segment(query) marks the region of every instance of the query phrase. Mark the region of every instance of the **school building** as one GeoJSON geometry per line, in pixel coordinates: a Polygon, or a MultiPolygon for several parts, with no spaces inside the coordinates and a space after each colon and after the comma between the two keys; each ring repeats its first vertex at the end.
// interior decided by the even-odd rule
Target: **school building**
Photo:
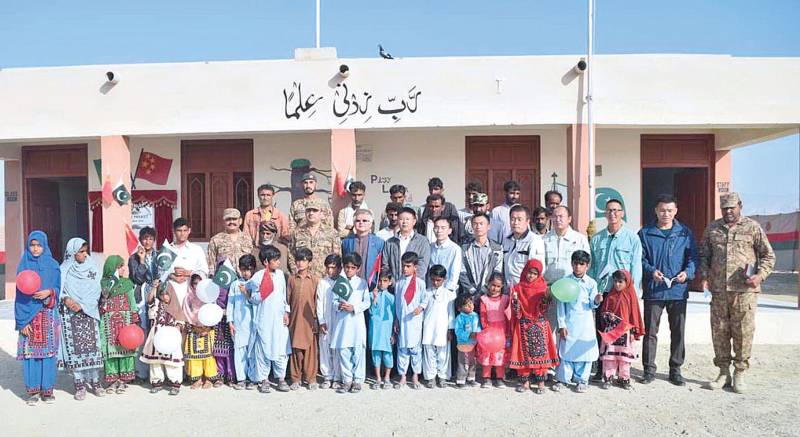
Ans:
{"type": "MultiPolygon", "coordinates": [[[[523,204],[541,205],[544,192],[555,186],[572,208],[575,227],[584,232],[589,222],[587,111],[584,99],[587,77],[574,69],[582,56],[548,56],[340,59],[333,48],[296,50],[294,59],[284,60],[0,69],[0,157],[5,163],[5,232],[8,272],[14,272],[28,231],[40,228],[49,234],[54,255],[60,260],[66,240],[74,236],[86,237],[95,252],[126,254],[126,230],[155,225],[161,239],[169,237],[171,219],[184,215],[192,222],[193,239],[203,242],[222,229],[222,210],[233,205],[244,212],[257,204],[255,187],[268,182],[278,187],[277,206],[287,212],[291,199],[300,196],[298,176],[307,170],[318,174],[319,188],[330,193],[335,207],[345,203],[338,190],[348,177],[366,182],[368,206],[381,211],[392,183],[406,184],[416,205],[424,202],[428,177],[441,177],[448,200],[463,207],[465,181],[482,180],[494,205],[503,203],[502,183],[516,179],[523,185],[523,204]],[[120,184],[133,194],[130,202],[123,196],[120,184]],[[138,174],[132,191],[131,174],[138,174]]],[[[680,219],[694,229],[698,238],[706,224],[718,215],[718,194],[731,189],[731,149],[797,132],[800,125],[800,58],[747,58],[718,55],[595,55],[592,68],[597,205],[602,211],[606,198],[617,197],[625,203],[627,224],[635,229],[651,218],[653,196],[665,192],[678,195],[680,219]]],[[[14,275],[6,278],[5,295],[13,299],[14,275]]]]}

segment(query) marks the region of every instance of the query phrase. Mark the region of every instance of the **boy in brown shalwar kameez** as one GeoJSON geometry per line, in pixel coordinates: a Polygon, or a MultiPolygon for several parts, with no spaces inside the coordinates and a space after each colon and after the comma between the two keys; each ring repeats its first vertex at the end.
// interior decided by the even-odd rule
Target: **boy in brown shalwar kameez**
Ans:
{"type": "Polygon", "coordinates": [[[309,390],[315,390],[318,386],[316,380],[318,368],[318,354],[316,302],[316,291],[320,278],[310,272],[309,265],[313,256],[312,252],[306,248],[298,248],[294,254],[296,265],[296,273],[292,274],[289,279],[287,300],[291,310],[289,320],[289,327],[292,349],[289,369],[292,382],[290,389],[295,390],[300,389],[301,375],[309,390]]]}

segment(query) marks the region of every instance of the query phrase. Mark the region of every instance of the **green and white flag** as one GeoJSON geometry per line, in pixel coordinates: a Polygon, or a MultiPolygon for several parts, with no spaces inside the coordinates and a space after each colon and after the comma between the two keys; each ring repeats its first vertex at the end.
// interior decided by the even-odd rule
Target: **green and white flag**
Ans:
{"type": "Polygon", "coordinates": [[[128,203],[131,198],[131,194],[125,186],[121,179],[120,179],[118,183],[112,192],[113,199],[120,205],[124,205],[128,203]]]}
{"type": "Polygon", "coordinates": [[[213,282],[223,289],[228,290],[230,286],[238,277],[235,269],[230,260],[226,258],[224,262],[217,267],[215,274],[213,278],[213,282]]]}
{"type": "Polygon", "coordinates": [[[341,299],[347,301],[351,295],[353,291],[352,287],[348,279],[344,275],[340,275],[336,280],[332,287],[332,292],[341,299]]]}
{"type": "Polygon", "coordinates": [[[160,250],[159,250],[155,260],[158,277],[164,282],[164,281],[171,270],[174,262],[177,257],[177,254],[167,240],[164,241],[160,250]]]}

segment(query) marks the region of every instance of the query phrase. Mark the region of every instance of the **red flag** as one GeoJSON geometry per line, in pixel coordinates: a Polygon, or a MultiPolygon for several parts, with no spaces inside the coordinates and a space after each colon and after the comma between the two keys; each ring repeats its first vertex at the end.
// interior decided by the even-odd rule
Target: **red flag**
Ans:
{"type": "Polygon", "coordinates": [[[416,291],[416,275],[413,275],[404,293],[404,299],[407,305],[410,304],[413,299],[414,295],[416,291]]]}
{"type": "Polygon", "coordinates": [[[167,182],[171,167],[172,159],[164,158],[150,152],[143,152],[141,156],[135,173],[135,177],[144,179],[158,185],[165,185],[167,182]]]}
{"type": "Polygon", "coordinates": [[[612,329],[606,332],[602,332],[598,331],[599,335],[603,341],[609,345],[613,343],[620,337],[630,330],[633,326],[633,325],[620,318],[619,323],[612,329]]]}
{"type": "Polygon", "coordinates": [[[261,282],[259,286],[259,292],[262,300],[266,300],[269,296],[274,290],[274,284],[269,269],[265,269],[263,277],[261,282]]]}
{"type": "Polygon", "coordinates": [[[377,281],[377,276],[380,272],[382,257],[382,253],[379,253],[374,262],[369,273],[367,283],[370,290],[373,286],[373,280],[377,281]]]}
{"type": "Polygon", "coordinates": [[[113,191],[109,177],[106,177],[102,187],[102,199],[104,204],[108,205],[113,202],[113,191]]]}
{"type": "Polygon", "coordinates": [[[129,224],[125,224],[126,243],[127,245],[129,255],[134,253],[137,249],[139,242],[137,237],[131,226],[129,224]]]}

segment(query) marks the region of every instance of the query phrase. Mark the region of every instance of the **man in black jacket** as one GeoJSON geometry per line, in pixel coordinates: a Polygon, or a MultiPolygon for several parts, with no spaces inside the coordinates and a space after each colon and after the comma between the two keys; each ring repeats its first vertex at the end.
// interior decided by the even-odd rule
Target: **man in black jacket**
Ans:
{"type": "Polygon", "coordinates": [[[431,243],[436,241],[433,231],[433,223],[440,218],[445,218],[450,223],[452,231],[450,238],[453,241],[460,244],[464,235],[463,226],[459,218],[457,208],[451,203],[447,202],[443,195],[439,194],[432,194],[428,196],[420,218],[416,225],[416,232],[427,237],[431,243]]]}

